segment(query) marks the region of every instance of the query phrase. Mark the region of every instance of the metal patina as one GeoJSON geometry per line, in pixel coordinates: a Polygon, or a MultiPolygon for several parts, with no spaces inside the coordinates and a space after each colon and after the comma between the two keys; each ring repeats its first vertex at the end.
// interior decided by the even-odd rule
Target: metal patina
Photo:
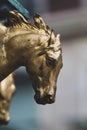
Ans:
{"type": "MultiPolygon", "coordinates": [[[[7,75],[8,77],[7,81],[10,82],[10,78],[12,79],[12,76],[10,75],[13,71],[21,66],[25,66],[26,69],[30,76],[35,93],[34,97],[36,102],[39,104],[50,104],[54,102],[55,102],[56,88],[56,84],[57,78],[62,67],[62,51],[60,41],[60,35],[55,36],[54,32],[48,27],[40,16],[36,14],[34,17],[34,24],[29,23],[18,11],[11,11],[9,14],[8,20],[9,24],[9,28],[1,24],[0,27],[1,28],[0,33],[0,40],[2,43],[2,47],[0,51],[0,74],[1,88],[3,87],[2,83],[4,79],[5,91],[7,91],[6,86],[7,88],[9,83],[5,82],[7,75]]],[[[10,102],[15,89],[13,89],[12,85],[13,83],[14,85],[13,80],[11,80],[11,84],[9,87],[9,92],[6,93],[11,93],[10,100],[9,98],[10,102]]],[[[7,123],[7,118],[5,113],[3,120],[0,115],[0,120],[2,120],[7,123]]],[[[5,109],[3,105],[0,105],[3,107],[0,107],[1,111],[5,109]]],[[[3,100],[1,97],[0,101],[2,104],[3,100]]],[[[5,108],[8,114],[8,109],[9,107],[5,108]]],[[[8,98],[5,95],[5,97],[6,102],[8,98]]],[[[2,92],[1,90],[1,94],[4,96],[2,92]]]]}

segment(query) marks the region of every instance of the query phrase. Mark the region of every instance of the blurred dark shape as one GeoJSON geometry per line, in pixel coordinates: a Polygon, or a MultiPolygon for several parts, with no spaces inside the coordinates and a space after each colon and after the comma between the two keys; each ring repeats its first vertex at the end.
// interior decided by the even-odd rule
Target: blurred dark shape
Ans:
{"type": "Polygon", "coordinates": [[[35,12],[35,1],[33,0],[20,0],[18,1],[22,3],[22,6],[23,4],[25,8],[26,6],[27,11],[28,9],[31,17],[35,12]]]}
{"type": "Polygon", "coordinates": [[[85,120],[81,121],[76,121],[72,122],[72,123],[71,126],[72,124],[72,129],[70,130],[87,130],[87,121],[83,121],[85,120]]]}
{"type": "Polygon", "coordinates": [[[57,0],[59,1],[55,0],[51,0],[49,1],[50,5],[50,10],[52,11],[56,11],[60,10],[58,11],[63,10],[70,9],[74,8],[79,7],[79,0],[64,0],[66,1],[62,0],[57,0]]]}
{"type": "Polygon", "coordinates": [[[7,17],[9,13],[9,11],[16,10],[17,10],[21,13],[22,13],[23,16],[27,19],[29,19],[29,12],[21,5],[23,4],[21,4],[16,0],[0,0],[0,21],[3,20],[3,21],[6,20],[7,17]]]}

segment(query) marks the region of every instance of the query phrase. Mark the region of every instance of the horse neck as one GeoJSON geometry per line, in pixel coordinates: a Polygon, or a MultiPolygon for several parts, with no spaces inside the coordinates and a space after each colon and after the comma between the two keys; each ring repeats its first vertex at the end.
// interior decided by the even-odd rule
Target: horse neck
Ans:
{"type": "Polygon", "coordinates": [[[5,78],[12,72],[13,72],[15,68],[14,67],[14,66],[10,60],[9,62],[5,56],[4,52],[2,48],[0,48],[0,81],[1,81],[5,78]]]}

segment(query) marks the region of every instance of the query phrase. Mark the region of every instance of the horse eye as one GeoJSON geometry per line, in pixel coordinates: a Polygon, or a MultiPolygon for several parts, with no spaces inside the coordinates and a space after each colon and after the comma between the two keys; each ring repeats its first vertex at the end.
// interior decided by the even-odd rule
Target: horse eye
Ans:
{"type": "Polygon", "coordinates": [[[47,62],[46,60],[47,66],[53,66],[53,68],[56,64],[57,60],[53,58],[49,57],[47,57],[47,62]]]}

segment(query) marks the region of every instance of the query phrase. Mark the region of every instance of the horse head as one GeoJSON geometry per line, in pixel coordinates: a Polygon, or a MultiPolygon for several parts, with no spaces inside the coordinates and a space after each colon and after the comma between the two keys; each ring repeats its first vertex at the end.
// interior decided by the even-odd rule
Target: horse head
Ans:
{"type": "Polygon", "coordinates": [[[32,52],[32,58],[30,64],[27,64],[27,70],[30,75],[32,82],[33,87],[35,91],[35,95],[34,97],[37,103],[40,104],[50,104],[54,102],[55,102],[56,88],[56,84],[57,78],[59,74],[60,70],[61,69],[63,64],[62,63],[62,51],[60,41],[60,35],[55,36],[54,32],[47,26],[45,24],[42,18],[38,15],[34,16],[35,24],[43,33],[43,29],[48,38],[46,41],[43,34],[42,39],[42,43],[37,46],[34,51],[36,53],[35,58],[32,52]],[[36,51],[37,50],[39,51],[36,51]]]}
{"type": "Polygon", "coordinates": [[[25,19],[19,12],[15,11],[11,11],[9,17],[9,22],[11,26],[11,27],[8,28],[6,36],[7,36],[7,41],[4,45],[4,50],[6,54],[5,58],[2,57],[3,63],[4,64],[0,65],[0,75],[1,73],[0,81],[17,68],[21,66],[25,66],[27,71],[29,74],[31,78],[33,87],[35,91],[35,95],[34,97],[37,103],[42,104],[52,103],[55,101],[56,89],[56,84],[57,78],[62,67],[62,51],[60,41],[60,37],[59,35],[55,36],[54,32],[48,27],[40,16],[36,14],[34,17],[34,24],[32,24],[25,20],[25,19]]]}

